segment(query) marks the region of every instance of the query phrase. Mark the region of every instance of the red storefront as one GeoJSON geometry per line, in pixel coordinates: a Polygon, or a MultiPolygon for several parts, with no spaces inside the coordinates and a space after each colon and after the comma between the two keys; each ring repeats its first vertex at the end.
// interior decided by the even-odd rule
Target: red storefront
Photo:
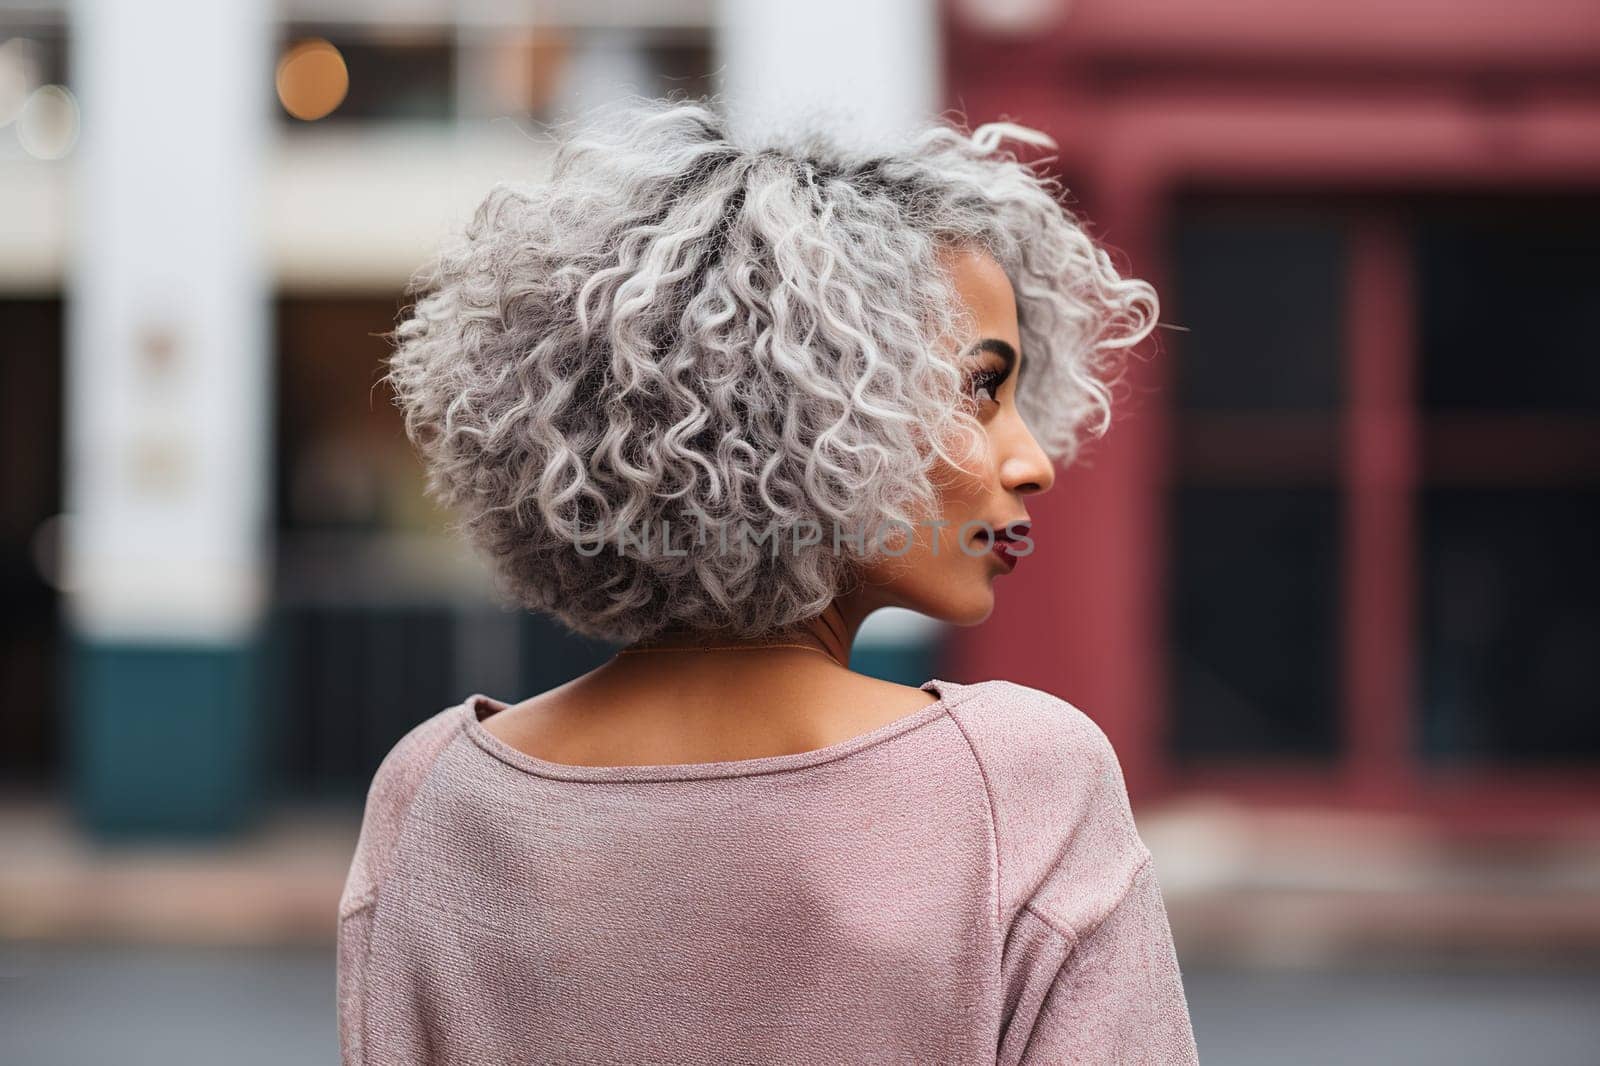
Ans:
{"type": "Polygon", "coordinates": [[[1049,131],[1061,145],[1053,166],[1104,239],[1164,296],[1159,348],[1132,366],[1113,431],[1033,505],[1039,549],[1009,581],[994,618],[960,640],[956,676],[1005,676],[1061,694],[1098,720],[1118,747],[1135,801],[1213,790],[1249,801],[1414,810],[1485,826],[1600,809],[1600,357],[1592,327],[1600,269],[1600,7],[1591,2],[1282,4],[1264,0],[1081,0],[1036,6],[1040,13],[1001,27],[975,3],[950,3],[945,23],[947,101],[975,123],[1005,116],[1049,131]]]}

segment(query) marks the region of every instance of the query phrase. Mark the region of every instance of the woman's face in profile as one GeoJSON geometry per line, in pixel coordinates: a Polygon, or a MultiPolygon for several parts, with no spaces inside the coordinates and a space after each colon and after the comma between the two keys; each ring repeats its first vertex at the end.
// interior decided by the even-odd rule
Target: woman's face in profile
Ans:
{"type": "Polygon", "coordinates": [[[1047,491],[1054,482],[1054,466],[1024,423],[1016,404],[1016,391],[1023,358],[1014,290],[1001,265],[985,251],[971,246],[946,251],[942,260],[970,317],[971,331],[953,356],[959,360],[972,413],[984,429],[979,449],[958,466],[940,462],[931,473],[940,494],[941,515],[918,525],[912,546],[898,557],[883,558],[863,571],[864,582],[876,601],[908,608],[952,624],[969,625],[983,621],[993,611],[995,578],[1028,568],[1027,495],[1047,491]]]}

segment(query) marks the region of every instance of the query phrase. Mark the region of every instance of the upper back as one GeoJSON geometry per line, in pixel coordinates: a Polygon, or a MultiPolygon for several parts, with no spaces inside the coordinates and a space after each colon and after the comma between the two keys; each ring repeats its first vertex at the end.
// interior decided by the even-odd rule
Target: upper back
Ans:
{"type": "Polygon", "coordinates": [[[824,748],[888,724],[936,701],[934,693],[839,669],[810,669],[812,662],[782,671],[782,683],[774,685],[772,669],[725,663],[691,663],[668,674],[657,668],[621,676],[602,668],[512,707],[485,697],[489,713],[482,720],[485,730],[511,747],[553,762],[592,765],[684,764],[757,758],[824,748]]]}
{"type": "Polygon", "coordinates": [[[552,1058],[690,1061],[774,1060],[786,1048],[810,1061],[863,1060],[863,1033],[886,1061],[980,1061],[996,1052],[1034,975],[1051,973],[1126,892],[1149,858],[1133,827],[1114,756],[1099,729],[1067,702],[1006,681],[964,685],[934,680],[924,685],[939,701],[824,749],[684,765],[573,765],[551,762],[511,747],[486,730],[479,716],[505,706],[478,694],[420,725],[397,745],[377,774],[340,915],[341,1033],[348,1061],[545,1061],[552,1058]],[[1027,937],[1013,935],[1027,915],[1027,937]]]}

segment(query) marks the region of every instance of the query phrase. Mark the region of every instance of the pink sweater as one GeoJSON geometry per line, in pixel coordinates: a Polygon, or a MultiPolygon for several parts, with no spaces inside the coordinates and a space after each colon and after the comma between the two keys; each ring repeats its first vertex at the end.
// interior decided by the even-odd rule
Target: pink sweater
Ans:
{"type": "Polygon", "coordinates": [[[939,701],[873,731],[810,753],[685,765],[586,767],[549,762],[511,749],[479,724],[507,704],[478,694],[422,723],[398,743],[376,774],[338,917],[339,1027],[344,1062],[391,1066],[412,1063],[1195,1063],[1197,1050],[1152,858],[1136,832],[1120,767],[1105,734],[1074,706],[1041,691],[1001,680],[970,684],[928,681],[939,701]]]}

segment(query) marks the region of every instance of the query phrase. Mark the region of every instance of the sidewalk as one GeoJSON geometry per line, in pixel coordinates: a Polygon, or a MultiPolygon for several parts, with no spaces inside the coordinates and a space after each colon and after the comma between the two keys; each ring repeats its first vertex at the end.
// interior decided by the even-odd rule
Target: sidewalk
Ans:
{"type": "Polygon", "coordinates": [[[1139,816],[1141,832],[1154,855],[1180,956],[1188,963],[1298,967],[1380,964],[1537,963],[1600,961],[1600,819],[1563,826],[1565,832],[1542,839],[1449,831],[1412,816],[1294,809],[1262,810],[1197,800],[1139,816]]]}
{"type": "Polygon", "coordinates": [[[324,945],[333,942],[337,904],[359,828],[358,814],[283,814],[269,820],[260,830],[233,841],[151,845],[100,845],[82,837],[59,806],[37,803],[0,806],[0,940],[259,946],[324,945]]]}

